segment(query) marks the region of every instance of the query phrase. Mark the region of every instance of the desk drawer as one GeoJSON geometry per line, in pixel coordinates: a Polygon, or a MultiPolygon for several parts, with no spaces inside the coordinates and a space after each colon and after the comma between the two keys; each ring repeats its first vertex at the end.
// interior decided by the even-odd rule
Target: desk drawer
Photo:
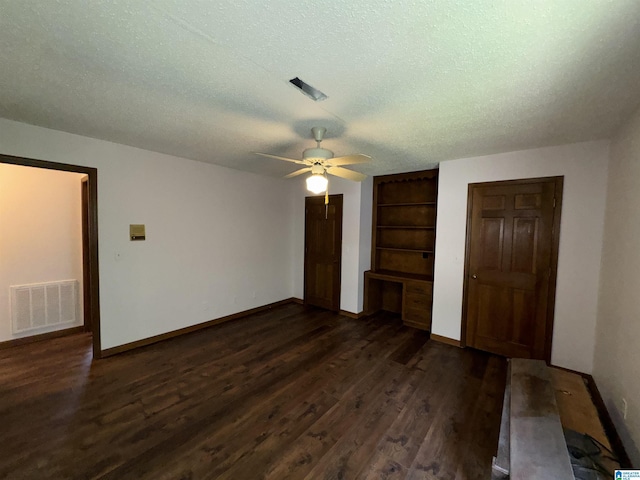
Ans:
{"type": "Polygon", "coordinates": [[[432,282],[406,282],[404,286],[403,307],[403,313],[402,317],[405,324],[409,326],[426,330],[430,330],[431,326],[432,294],[432,282]]]}
{"type": "Polygon", "coordinates": [[[403,320],[405,324],[418,328],[421,328],[426,330],[430,330],[431,326],[431,309],[421,309],[405,308],[403,315],[403,320]]]}
{"type": "Polygon", "coordinates": [[[431,314],[430,309],[426,309],[406,308],[403,315],[405,319],[417,321],[430,319],[431,314]]]}
{"type": "Polygon", "coordinates": [[[431,308],[432,300],[431,296],[410,294],[407,293],[405,296],[405,308],[414,309],[419,309],[430,310],[431,308]]]}
{"type": "Polygon", "coordinates": [[[432,294],[432,282],[405,282],[405,290],[407,294],[426,295],[430,297],[432,294]]]}

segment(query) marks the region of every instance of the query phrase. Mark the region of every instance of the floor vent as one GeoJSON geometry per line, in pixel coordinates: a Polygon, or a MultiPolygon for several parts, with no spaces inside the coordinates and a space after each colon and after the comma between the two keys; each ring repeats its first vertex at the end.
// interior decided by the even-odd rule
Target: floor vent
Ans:
{"type": "Polygon", "coordinates": [[[36,284],[11,286],[12,334],[20,333],[45,327],[77,322],[78,283],[76,280],[61,281],[36,284]]]}

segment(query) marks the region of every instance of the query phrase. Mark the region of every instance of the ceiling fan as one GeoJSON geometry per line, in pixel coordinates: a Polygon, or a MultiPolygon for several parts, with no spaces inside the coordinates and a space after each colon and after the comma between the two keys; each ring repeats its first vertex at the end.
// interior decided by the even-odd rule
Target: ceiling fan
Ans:
{"type": "Polygon", "coordinates": [[[314,193],[318,194],[326,191],[328,183],[327,174],[336,176],[354,181],[363,181],[366,177],[366,175],[342,167],[346,165],[350,165],[366,163],[371,161],[371,157],[363,154],[357,154],[335,157],[333,152],[320,146],[326,131],[325,127],[313,127],[311,130],[314,138],[318,145],[314,148],[309,148],[304,150],[301,160],[294,159],[263,153],[256,153],[262,156],[286,161],[306,166],[284,177],[289,178],[309,172],[312,174],[306,180],[308,190],[314,193]]]}

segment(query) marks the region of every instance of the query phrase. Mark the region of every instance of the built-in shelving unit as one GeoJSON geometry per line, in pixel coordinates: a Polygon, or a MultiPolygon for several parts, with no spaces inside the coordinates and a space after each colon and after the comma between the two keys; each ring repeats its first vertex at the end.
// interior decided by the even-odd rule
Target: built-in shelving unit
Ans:
{"type": "Polygon", "coordinates": [[[410,325],[429,330],[431,315],[431,297],[434,261],[438,170],[428,170],[402,174],[374,177],[373,221],[372,244],[372,264],[371,271],[365,273],[365,312],[370,313],[381,309],[401,313],[405,322],[410,325]]]}

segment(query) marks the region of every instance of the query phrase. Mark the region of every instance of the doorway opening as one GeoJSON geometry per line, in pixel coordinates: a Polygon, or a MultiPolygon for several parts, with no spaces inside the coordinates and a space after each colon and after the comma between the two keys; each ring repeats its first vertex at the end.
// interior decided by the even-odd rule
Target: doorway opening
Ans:
{"type": "MultiPolygon", "coordinates": [[[[78,173],[86,175],[81,187],[82,223],[82,266],[83,288],[81,294],[84,304],[83,311],[79,313],[83,316],[84,325],[79,329],[92,332],[92,339],[93,359],[99,359],[101,355],[99,292],[98,263],[97,184],[97,168],[57,163],[39,160],[0,154],[0,163],[66,172],[78,173]]],[[[8,346],[29,342],[59,335],[56,331],[44,334],[21,338],[4,343],[8,346]]],[[[62,329],[61,334],[66,332],[62,329]]]]}

